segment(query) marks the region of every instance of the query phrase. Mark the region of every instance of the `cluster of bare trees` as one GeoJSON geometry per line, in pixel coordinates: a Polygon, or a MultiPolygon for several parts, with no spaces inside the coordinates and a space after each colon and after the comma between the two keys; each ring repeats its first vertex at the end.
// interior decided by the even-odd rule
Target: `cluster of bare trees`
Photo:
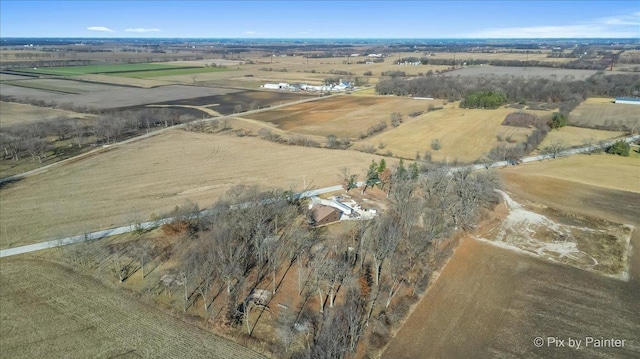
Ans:
{"type": "Polygon", "coordinates": [[[9,126],[0,129],[0,146],[3,152],[2,160],[9,160],[18,161],[25,157],[31,157],[32,160],[42,162],[48,155],[53,148],[53,142],[66,140],[72,137],[76,137],[76,142],[80,147],[87,127],[84,120],[78,119],[58,118],[50,120],[9,126]]]}
{"type": "Polygon", "coordinates": [[[407,308],[405,298],[414,296],[426,288],[438,251],[432,242],[451,236],[454,231],[472,229],[483,209],[497,202],[497,196],[493,190],[498,184],[495,176],[491,173],[474,173],[469,170],[450,171],[445,168],[427,169],[420,176],[415,176],[401,165],[393,170],[385,188],[389,192],[390,206],[381,216],[370,222],[363,222],[351,231],[340,242],[345,246],[312,254],[309,263],[310,282],[309,291],[315,291],[320,303],[318,310],[320,314],[312,320],[314,331],[310,345],[295,356],[302,358],[341,358],[354,351],[359,339],[368,332],[372,334],[377,331],[388,333],[388,328],[381,328],[393,323],[393,319],[406,314],[407,308]],[[335,305],[336,291],[344,292],[344,304],[335,305]]]}
{"type": "MultiPolygon", "coordinates": [[[[260,192],[257,188],[240,186],[233,189],[227,194],[227,198],[205,213],[198,219],[197,232],[192,232],[191,236],[195,238],[184,251],[179,271],[185,290],[185,308],[189,308],[197,299],[203,302],[203,309],[210,317],[228,324],[244,324],[251,335],[256,322],[251,322],[251,312],[257,308],[259,313],[265,310],[268,301],[257,300],[251,295],[258,290],[268,290],[273,294],[279,289],[283,277],[296,262],[299,256],[309,248],[314,241],[314,232],[304,224],[304,207],[285,193],[279,192],[260,192]],[[213,308],[213,304],[219,296],[224,296],[220,306],[213,308]]],[[[201,213],[194,210],[189,213],[201,213]]]]}
{"type": "MultiPolygon", "coordinates": [[[[374,184],[389,194],[389,208],[375,220],[355,222],[348,231],[336,234],[309,225],[310,212],[305,202],[288,192],[278,191],[261,192],[257,187],[237,186],[213,207],[204,211],[191,202],[167,214],[174,219],[162,227],[166,234],[182,236],[171,249],[162,248],[141,238],[130,243],[112,243],[99,250],[87,251],[113,273],[115,280],[124,281],[140,269],[144,278],[172,253],[172,265],[155,274],[156,281],[147,279],[149,293],[174,295],[185,311],[190,310],[202,313],[208,322],[235,327],[251,336],[262,317],[275,315],[280,343],[272,348],[282,357],[303,358],[344,358],[356,352],[359,344],[368,338],[369,344],[387,340],[390,327],[406,314],[410,303],[426,288],[431,273],[443,258],[441,250],[432,243],[451,236],[455,231],[472,229],[483,209],[497,202],[494,188],[499,184],[491,172],[480,173],[436,167],[433,163],[415,164],[406,169],[402,161],[397,167],[375,164],[378,181],[374,184]],[[274,312],[271,298],[282,289],[285,284],[289,293],[297,293],[287,300],[288,305],[274,312]]],[[[343,176],[355,179],[346,169],[343,176]]]]}
{"type": "MultiPolygon", "coordinates": [[[[508,101],[517,102],[522,100],[544,102],[561,102],[582,98],[597,96],[603,96],[612,97],[630,95],[639,90],[637,85],[640,80],[640,74],[607,74],[599,72],[585,81],[578,81],[569,76],[562,79],[554,79],[538,78],[528,79],[512,76],[445,77],[421,77],[409,80],[401,78],[391,78],[380,81],[376,86],[376,91],[382,95],[392,94],[403,96],[409,95],[453,99],[460,99],[473,92],[484,90],[499,91],[505,95],[508,101]]],[[[572,107],[560,110],[564,113],[568,113],[572,107]]]]}
{"type": "Polygon", "coordinates": [[[95,119],[86,119],[59,117],[53,119],[7,126],[0,129],[0,146],[2,150],[2,159],[17,161],[29,156],[35,161],[43,162],[56,148],[56,143],[70,140],[69,144],[79,149],[83,147],[88,137],[92,137],[96,144],[116,142],[127,136],[133,135],[143,131],[149,132],[153,127],[170,126],[183,122],[183,118],[179,117],[177,113],[169,109],[146,109],[142,110],[107,113],[100,115],[95,119]]]}

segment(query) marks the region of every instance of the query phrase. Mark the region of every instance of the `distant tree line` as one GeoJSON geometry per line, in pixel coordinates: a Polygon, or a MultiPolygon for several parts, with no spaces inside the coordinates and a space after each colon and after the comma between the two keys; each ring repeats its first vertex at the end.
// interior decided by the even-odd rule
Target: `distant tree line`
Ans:
{"type": "Polygon", "coordinates": [[[557,80],[542,78],[526,79],[513,76],[446,77],[419,77],[408,80],[401,78],[390,78],[382,79],[376,86],[377,94],[386,95],[432,97],[456,100],[461,99],[476,91],[498,91],[505,95],[507,102],[518,102],[525,101],[567,103],[560,112],[567,114],[585,98],[596,96],[615,97],[640,93],[640,74],[622,74],[606,75],[602,73],[598,73],[583,81],[579,81],[568,78],[557,80]]]}

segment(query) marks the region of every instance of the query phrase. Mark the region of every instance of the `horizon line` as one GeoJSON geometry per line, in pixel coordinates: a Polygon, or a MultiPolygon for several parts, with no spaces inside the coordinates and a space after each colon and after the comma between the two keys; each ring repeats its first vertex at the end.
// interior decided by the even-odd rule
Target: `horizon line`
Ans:
{"type": "Polygon", "coordinates": [[[52,37],[44,36],[3,36],[1,40],[14,39],[91,39],[98,40],[121,39],[147,39],[151,40],[168,39],[229,40],[583,40],[587,39],[606,40],[635,40],[640,42],[640,38],[636,37],[519,37],[507,38],[489,37],[99,37],[77,36],[56,36],[52,37]]]}

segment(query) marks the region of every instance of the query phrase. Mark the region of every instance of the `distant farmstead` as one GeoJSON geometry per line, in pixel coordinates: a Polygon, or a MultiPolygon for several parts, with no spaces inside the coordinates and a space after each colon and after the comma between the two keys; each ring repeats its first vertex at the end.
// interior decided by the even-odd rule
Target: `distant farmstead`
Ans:
{"type": "Polygon", "coordinates": [[[615,99],[615,103],[618,104],[625,104],[640,105],[640,98],[620,97],[619,97],[615,99]]]}

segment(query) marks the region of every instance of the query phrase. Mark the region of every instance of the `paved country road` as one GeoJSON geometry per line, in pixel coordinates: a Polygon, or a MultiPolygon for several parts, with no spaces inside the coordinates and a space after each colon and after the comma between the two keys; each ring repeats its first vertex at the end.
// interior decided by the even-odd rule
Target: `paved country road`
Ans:
{"type": "MultiPolygon", "coordinates": [[[[101,239],[106,237],[133,232],[139,229],[148,229],[157,227],[166,222],[170,222],[172,218],[161,219],[161,220],[145,222],[140,224],[133,224],[105,230],[59,239],[18,247],[0,250],[0,258],[68,245],[84,241],[101,239]]],[[[599,148],[610,146],[621,139],[617,139],[583,147],[568,149],[560,152],[555,155],[549,154],[528,157],[520,159],[522,163],[538,161],[582,153],[587,153],[599,148]]],[[[298,194],[299,197],[311,197],[326,193],[336,192],[344,188],[340,185],[305,191],[298,194]]],[[[477,170],[508,166],[512,163],[508,161],[501,161],[490,164],[479,164],[471,166],[472,169],[477,170]]],[[[626,137],[622,140],[629,143],[640,139],[640,135],[626,137]]],[[[450,173],[470,167],[468,166],[461,166],[449,169],[450,173]]],[[[357,182],[358,187],[363,186],[365,182],[357,182]]],[[[155,132],[165,131],[172,127],[155,132]]],[[[130,141],[137,140],[141,137],[129,140],[130,141]]],[[[118,144],[124,144],[126,140],[118,144]]]]}

